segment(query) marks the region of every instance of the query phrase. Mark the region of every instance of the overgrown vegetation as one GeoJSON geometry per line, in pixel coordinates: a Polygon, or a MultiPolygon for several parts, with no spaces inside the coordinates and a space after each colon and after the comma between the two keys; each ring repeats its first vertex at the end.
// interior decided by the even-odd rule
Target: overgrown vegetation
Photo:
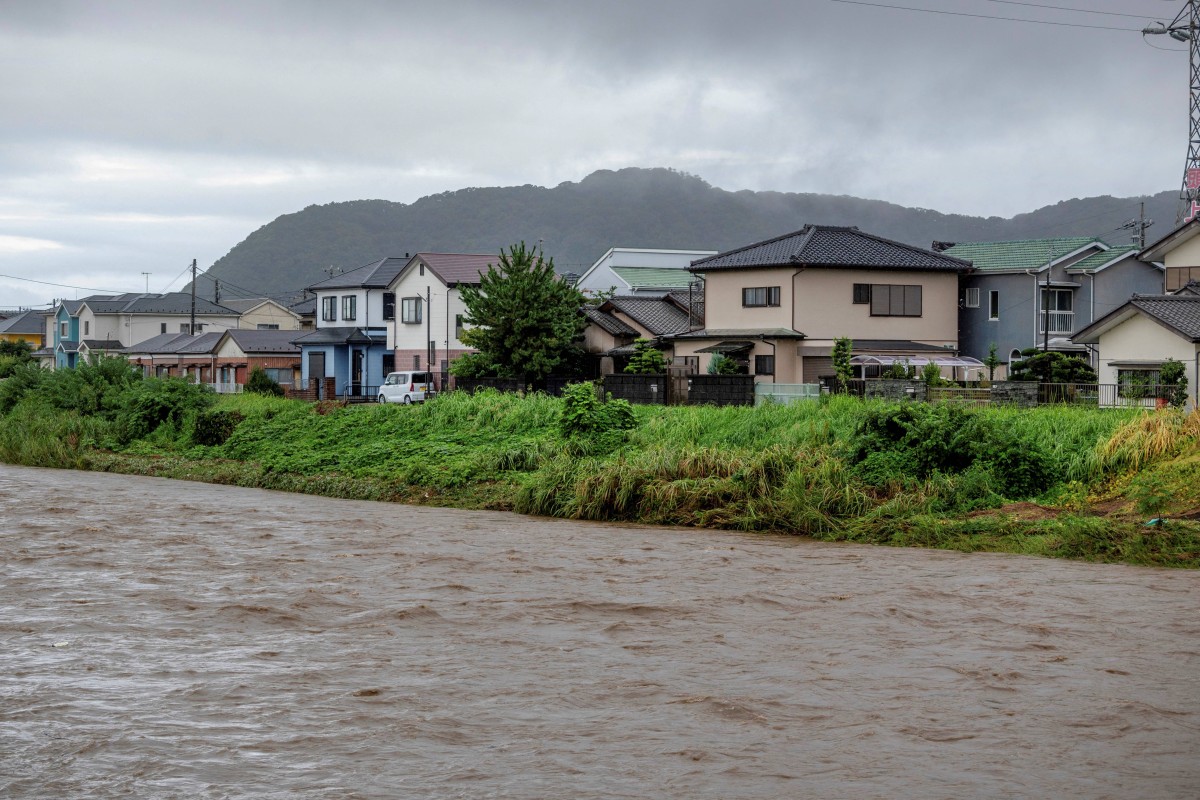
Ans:
{"type": "Polygon", "coordinates": [[[891,404],[836,395],[823,402],[758,407],[638,407],[599,396],[591,382],[570,385],[561,399],[538,394],[446,393],[421,406],[312,404],[265,395],[220,396],[183,381],[145,378],[116,358],[58,372],[17,373],[0,385],[0,458],[13,463],[135,472],[357,498],[505,509],[572,518],[702,526],[811,535],[823,539],[1025,553],[1138,563],[1200,565],[1200,524],[1181,517],[1200,508],[1200,415],[1176,411],[1102,410],[1073,407],[969,409],[945,405],[891,404]]]}

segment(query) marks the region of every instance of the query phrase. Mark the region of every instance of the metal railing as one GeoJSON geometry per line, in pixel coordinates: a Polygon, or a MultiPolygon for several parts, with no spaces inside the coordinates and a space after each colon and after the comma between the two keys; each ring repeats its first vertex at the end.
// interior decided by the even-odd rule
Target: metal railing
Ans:
{"type": "Polygon", "coordinates": [[[1069,334],[1073,331],[1074,323],[1074,312],[1068,311],[1053,311],[1047,312],[1043,311],[1038,314],[1038,330],[1039,334],[1047,333],[1047,316],[1050,334],[1069,334]]]}

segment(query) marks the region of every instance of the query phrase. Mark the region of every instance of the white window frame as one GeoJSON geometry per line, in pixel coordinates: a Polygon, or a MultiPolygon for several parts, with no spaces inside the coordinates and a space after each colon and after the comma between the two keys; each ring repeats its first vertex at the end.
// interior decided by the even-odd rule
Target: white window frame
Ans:
{"type": "Polygon", "coordinates": [[[978,308],[980,305],[980,287],[968,287],[964,289],[964,307],[969,308],[978,308]]]}
{"type": "Polygon", "coordinates": [[[989,298],[989,305],[988,309],[989,317],[989,321],[998,321],[1000,318],[999,290],[989,290],[988,296],[989,298]]]}

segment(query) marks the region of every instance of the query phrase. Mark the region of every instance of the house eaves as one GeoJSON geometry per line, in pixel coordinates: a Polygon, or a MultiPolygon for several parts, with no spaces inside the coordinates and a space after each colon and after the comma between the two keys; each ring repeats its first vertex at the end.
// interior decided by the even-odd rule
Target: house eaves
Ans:
{"type": "Polygon", "coordinates": [[[1157,262],[1163,260],[1166,254],[1200,234],[1200,216],[1185,222],[1159,239],[1141,250],[1138,255],[1140,260],[1157,262]]]}
{"type": "Polygon", "coordinates": [[[1145,316],[1176,335],[1192,343],[1200,342],[1200,297],[1184,295],[1134,295],[1131,300],[1070,337],[1072,341],[1081,344],[1098,344],[1099,337],[1118,325],[1137,315],[1145,316]]]}

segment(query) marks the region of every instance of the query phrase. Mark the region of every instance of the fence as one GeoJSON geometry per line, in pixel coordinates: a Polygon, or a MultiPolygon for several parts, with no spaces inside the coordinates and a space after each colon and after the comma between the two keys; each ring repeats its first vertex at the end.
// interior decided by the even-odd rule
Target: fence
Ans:
{"type": "Polygon", "coordinates": [[[780,384],[758,383],[754,387],[754,397],[755,405],[762,405],[770,402],[782,404],[815,400],[819,400],[821,393],[821,384],[780,384]]]}

